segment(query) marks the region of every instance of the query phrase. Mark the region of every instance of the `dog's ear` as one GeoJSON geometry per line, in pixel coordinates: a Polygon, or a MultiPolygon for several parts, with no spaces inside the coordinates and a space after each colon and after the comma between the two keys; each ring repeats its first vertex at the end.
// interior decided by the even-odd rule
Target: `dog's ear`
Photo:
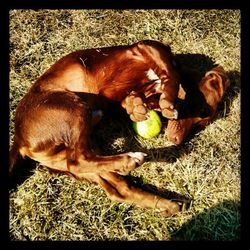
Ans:
{"type": "Polygon", "coordinates": [[[212,69],[205,74],[205,76],[201,82],[201,86],[200,87],[204,89],[204,87],[209,91],[216,93],[219,97],[221,99],[224,93],[228,87],[229,87],[230,83],[229,79],[225,71],[222,66],[218,65],[212,69]]]}

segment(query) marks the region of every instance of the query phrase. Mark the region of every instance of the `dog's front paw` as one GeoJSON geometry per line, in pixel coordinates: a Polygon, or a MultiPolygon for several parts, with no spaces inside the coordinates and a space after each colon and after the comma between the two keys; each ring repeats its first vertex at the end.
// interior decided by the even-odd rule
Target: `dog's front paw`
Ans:
{"type": "Polygon", "coordinates": [[[146,154],[142,152],[130,152],[125,154],[127,158],[126,162],[122,168],[118,168],[120,169],[117,171],[115,171],[121,175],[125,175],[129,174],[129,172],[136,168],[136,167],[142,165],[144,163],[146,155],[148,154],[146,154]]]}
{"type": "Polygon", "coordinates": [[[134,92],[131,92],[125,99],[125,108],[130,117],[131,120],[136,122],[146,120],[147,118],[147,106],[145,102],[145,97],[143,94],[134,92]]]}
{"type": "Polygon", "coordinates": [[[160,97],[159,104],[161,111],[163,116],[169,119],[177,119],[178,117],[178,112],[174,107],[174,103],[168,100],[167,95],[164,93],[162,93],[160,97]]]}
{"type": "Polygon", "coordinates": [[[144,163],[145,157],[148,155],[142,152],[129,152],[128,154],[133,160],[136,164],[140,166],[141,165],[144,163]]]}

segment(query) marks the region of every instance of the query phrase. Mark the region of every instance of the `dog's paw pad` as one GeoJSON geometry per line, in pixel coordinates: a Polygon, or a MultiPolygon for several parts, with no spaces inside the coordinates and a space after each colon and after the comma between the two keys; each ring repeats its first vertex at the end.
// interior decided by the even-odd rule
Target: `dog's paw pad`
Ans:
{"type": "Polygon", "coordinates": [[[176,119],[174,120],[178,119],[178,111],[175,109],[170,109],[164,108],[166,109],[162,109],[162,115],[167,118],[170,119],[176,119]]]}

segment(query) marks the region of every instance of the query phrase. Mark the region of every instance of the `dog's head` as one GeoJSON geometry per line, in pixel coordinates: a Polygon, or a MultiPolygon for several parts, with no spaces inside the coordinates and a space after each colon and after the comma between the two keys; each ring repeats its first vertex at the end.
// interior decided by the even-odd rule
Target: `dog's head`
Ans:
{"type": "Polygon", "coordinates": [[[229,80],[224,70],[221,66],[217,66],[206,73],[204,77],[199,81],[197,83],[197,78],[193,77],[189,74],[183,74],[183,83],[180,88],[178,97],[179,99],[179,116],[178,120],[168,120],[167,133],[169,138],[173,143],[177,144],[181,144],[185,138],[190,132],[194,127],[203,127],[209,123],[214,117],[216,113],[218,105],[222,98],[225,91],[229,85],[229,80]]]}

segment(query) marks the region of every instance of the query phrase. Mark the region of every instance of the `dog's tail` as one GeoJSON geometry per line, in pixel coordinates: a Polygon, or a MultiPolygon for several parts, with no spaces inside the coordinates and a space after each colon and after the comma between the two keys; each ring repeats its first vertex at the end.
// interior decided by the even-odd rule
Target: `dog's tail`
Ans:
{"type": "Polygon", "coordinates": [[[20,184],[24,182],[27,177],[31,175],[31,171],[30,170],[35,167],[34,161],[28,158],[23,158],[19,151],[18,145],[14,142],[9,153],[9,189],[14,189],[20,184]]]}
{"type": "Polygon", "coordinates": [[[20,153],[19,152],[17,144],[14,142],[10,150],[9,155],[9,175],[11,176],[16,168],[21,165],[23,164],[24,160],[20,153]]]}

